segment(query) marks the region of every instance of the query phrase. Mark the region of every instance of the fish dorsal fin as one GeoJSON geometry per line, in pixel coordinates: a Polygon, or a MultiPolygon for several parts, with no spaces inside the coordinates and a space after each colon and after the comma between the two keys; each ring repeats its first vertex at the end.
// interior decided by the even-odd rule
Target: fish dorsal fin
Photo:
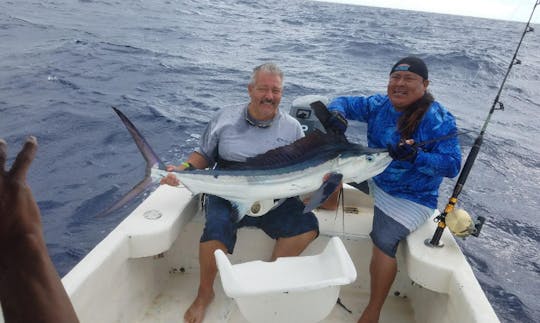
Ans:
{"type": "Polygon", "coordinates": [[[256,168],[260,169],[269,168],[277,168],[293,164],[297,162],[301,162],[310,158],[322,150],[326,147],[336,146],[335,145],[348,143],[347,139],[342,135],[336,135],[330,133],[326,134],[318,130],[316,130],[290,144],[276,148],[250,158],[247,158],[245,163],[240,166],[243,169],[249,169],[256,168]]]}

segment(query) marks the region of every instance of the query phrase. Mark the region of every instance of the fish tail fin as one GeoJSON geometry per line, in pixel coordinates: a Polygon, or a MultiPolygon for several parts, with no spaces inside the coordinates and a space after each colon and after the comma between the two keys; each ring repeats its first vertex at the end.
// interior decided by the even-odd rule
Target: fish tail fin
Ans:
{"type": "Polygon", "coordinates": [[[147,172],[147,176],[149,176],[150,170],[153,168],[166,169],[165,165],[153,150],[146,140],[135,126],[120,110],[115,107],[111,107],[117,114],[131,135],[136,144],[147,163],[146,168],[147,172]]]}
{"type": "Polygon", "coordinates": [[[98,215],[100,217],[105,216],[119,209],[131,201],[150,186],[153,183],[151,175],[152,168],[156,168],[165,170],[166,168],[164,164],[153,150],[146,140],[135,126],[120,110],[113,106],[112,108],[120,118],[132,137],[140,151],[146,161],[145,177],[116,202],[98,215]]]}
{"type": "Polygon", "coordinates": [[[119,209],[133,200],[142,192],[152,184],[152,179],[150,176],[146,176],[145,178],[138,183],[128,192],[106,209],[97,215],[97,217],[102,217],[106,216],[119,209]]]}

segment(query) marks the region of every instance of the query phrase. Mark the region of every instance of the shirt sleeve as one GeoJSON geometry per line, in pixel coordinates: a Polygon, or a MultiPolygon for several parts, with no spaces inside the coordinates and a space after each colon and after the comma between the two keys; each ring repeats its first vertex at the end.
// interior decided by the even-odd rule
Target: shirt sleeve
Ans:
{"type": "MultiPolygon", "coordinates": [[[[419,172],[433,176],[440,176],[452,178],[458,175],[461,167],[461,149],[457,135],[453,137],[438,141],[425,146],[418,154],[415,164],[419,172]]],[[[458,133],[455,120],[451,113],[447,112],[442,116],[442,121],[438,125],[434,125],[433,122],[428,122],[423,129],[433,131],[432,139],[458,133]]]]}
{"type": "Polygon", "coordinates": [[[194,150],[202,155],[208,162],[209,166],[213,166],[216,162],[217,156],[218,154],[219,136],[216,130],[216,122],[214,118],[207,125],[200,139],[199,143],[199,147],[194,150]]]}
{"type": "Polygon", "coordinates": [[[363,96],[344,96],[335,98],[329,105],[328,108],[329,111],[338,111],[343,114],[346,118],[350,120],[354,120],[362,122],[368,122],[369,115],[371,111],[373,104],[379,102],[384,98],[379,95],[375,95],[367,97],[363,96]]]}

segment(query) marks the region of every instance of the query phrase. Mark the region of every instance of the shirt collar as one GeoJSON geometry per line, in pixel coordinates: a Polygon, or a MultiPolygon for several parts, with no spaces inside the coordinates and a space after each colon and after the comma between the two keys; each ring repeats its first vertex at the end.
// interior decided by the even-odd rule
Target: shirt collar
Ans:
{"type": "Polygon", "coordinates": [[[276,114],[273,119],[267,120],[262,121],[254,119],[253,116],[252,118],[248,112],[249,103],[244,110],[244,117],[247,123],[252,126],[260,128],[267,128],[271,126],[272,124],[277,118],[279,114],[279,109],[276,113],[276,114]]]}

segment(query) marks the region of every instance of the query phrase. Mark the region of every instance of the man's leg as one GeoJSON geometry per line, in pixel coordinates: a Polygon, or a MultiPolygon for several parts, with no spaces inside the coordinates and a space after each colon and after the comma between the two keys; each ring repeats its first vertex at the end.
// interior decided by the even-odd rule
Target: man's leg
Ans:
{"type": "Polygon", "coordinates": [[[260,217],[260,228],[264,230],[266,234],[277,240],[272,253],[272,261],[279,257],[298,256],[318,235],[318,221],[313,212],[303,213],[304,205],[298,198],[289,198],[277,208],[260,217]]]}
{"type": "Polygon", "coordinates": [[[274,247],[272,255],[272,261],[276,260],[279,257],[298,256],[317,236],[317,230],[312,230],[292,237],[278,238],[274,247]]]}
{"type": "Polygon", "coordinates": [[[229,248],[231,252],[236,240],[236,230],[235,225],[231,218],[229,202],[218,197],[207,195],[205,209],[206,217],[206,221],[199,247],[200,281],[197,296],[191,305],[185,313],[184,318],[185,322],[190,323],[198,323],[202,322],[207,308],[214,298],[214,293],[213,286],[217,273],[217,266],[214,255],[215,250],[220,249],[227,253],[229,248]]]}
{"type": "Polygon", "coordinates": [[[370,297],[369,302],[357,323],[378,323],[382,308],[396,275],[397,271],[397,260],[387,255],[374,245],[370,266],[371,286],[370,297]]]}
{"type": "Polygon", "coordinates": [[[216,240],[213,240],[200,243],[199,248],[200,278],[200,282],[197,296],[191,305],[185,313],[184,318],[185,322],[190,323],[198,323],[202,322],[207,308],[214,298],[214,293],[213,286],[215,278],[217,274],[217,267],[214,255],[215,250],[220,249],[227,253],[225,245],[221,242],[216,240]]]}

